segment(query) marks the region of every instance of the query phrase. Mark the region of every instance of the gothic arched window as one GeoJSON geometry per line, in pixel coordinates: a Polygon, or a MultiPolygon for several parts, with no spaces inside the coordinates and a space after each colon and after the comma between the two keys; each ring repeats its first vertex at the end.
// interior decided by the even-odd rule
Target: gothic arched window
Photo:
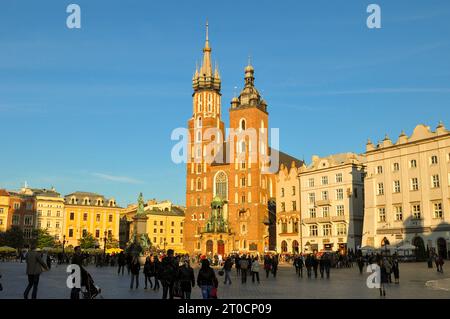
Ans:
{"type": "Polygon", "coordinates": [[[219,197],[223,200],[226,200],[227,198],[227,175],[222,171],[221,171],[217,173],[215,177],[215,193],[214,195],[219,197]]]}
{"type": "Polygon", "coordinates": [[[241,130],[246,130],[246,121],[245,119],[241,119],[240,121],[240,125],[239,125],[241,130]]]}

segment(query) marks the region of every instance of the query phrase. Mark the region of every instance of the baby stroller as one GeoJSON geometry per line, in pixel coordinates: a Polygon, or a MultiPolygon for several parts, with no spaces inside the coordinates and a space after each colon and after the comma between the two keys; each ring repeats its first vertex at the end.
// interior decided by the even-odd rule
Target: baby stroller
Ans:
{"type": "Polygon", "coordinates": [[[86,276],[84,284],[81,288],[81,291],[83,299],[95,299],[98,297],[102,298],[101,297],[101,288],[96,285],[95,284],[91,276],[87,271],[85,275],[86,276]]]}

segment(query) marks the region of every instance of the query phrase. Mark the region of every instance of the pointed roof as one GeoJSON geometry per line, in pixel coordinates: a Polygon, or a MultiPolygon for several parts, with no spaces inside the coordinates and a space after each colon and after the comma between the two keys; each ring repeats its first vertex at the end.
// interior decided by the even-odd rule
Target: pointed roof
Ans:
{"type": "Polygon", "coordinates": [[[203,57],[200,69],[196,65],[196,70],[194,74],[193,81],[193,85],[194,91],[201,89],[212,89],[220,92],[221,82],[218,67],[216,62],[216,66],[214,72],[213,71],[211,59],[211,52],[212,50],[209,41],[209,25],[206,21],[206,33],[205,44],[203,50],[203,57]]]}

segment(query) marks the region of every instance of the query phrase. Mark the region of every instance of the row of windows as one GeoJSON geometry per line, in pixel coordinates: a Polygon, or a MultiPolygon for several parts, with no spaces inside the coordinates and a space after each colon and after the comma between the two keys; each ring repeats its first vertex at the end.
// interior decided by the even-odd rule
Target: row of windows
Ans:
{"type": "MultiPolygon", "coordinates": [[[[50,210],[49,210],[46,212],[46,216],[49,217],[53,216],[52,215],[52,211],[50,210]]],[[[43,216],[43,214],[42,210],[38,210],[37,213],[38,216],[43,216]]],[[[61,217],[61,212],[59,211],[57,211],[55,215],[57,217],[61,217]]]]}
{"type": "MultiPolygon", "coordinates": [[[[335,199],[338,200],[343,200],[344,198],[344,190],[342,189],[337,189],[335,192],[335,199]]],[[[314,204],[316,201],[316,194],[314,193],[309,193],[308,196],[308,200],[309,204],[314,204]]],[[[322,191],[321,194],[321,199],[324,200],[328,200],[330,199],[329,195],[329,191],[322,191]]],[[[358,196],[357,188],[354,189],[354,195],[356,199],[358,196]]]]}
{"type": "MultiPolygon", "coordinates": [[[[205,220],[205,213],[199,213],[198,221],[199,220],[205,220]]],[[[197,216],[196,214],[192,214],[191,219],[191,220],[195,221],[197,220],[197,216]]]]}
{"type": "MultiPolygon", "coordinates": [[[[295,201],[293,201],[291,202],[292,206],[292,211],[296,211],[297,209],[297,202],[295,201]]],[[[285,202],[281,202],[281,210],[282,212],[286,211],[286,207],[285,202]]]]}
{"type": "Polygon", "coordinates": [[[38,207],[42,207],[55,208],[63,208],[63,206],[61,205],[43,204],[38,204],[38,207]]]}
{"type": "MultiPolygon", "coordinates": [[[[100,238],[101,235],[100,229],[96,229],[94,233],[95,238],[100,238]]],[[[68,236],[69,238],[73,238],[74,236],[74,229],[70,228],[69,231],[68,236]]],[[[88,234],[88,230],[87,229],[83,229],[82,232],[82,236],[80,237],[84,237],[88,234]]],[[[107,237],[111,237],[113,236],[112,231],[113,230],[108,230],[107,233],[107,237]]],[[[104,233],[102,234],[103,236],[104,234],[104,233]]]]}
{"type": "MultiPolygon", "coordinates": [[[[335,226],[335,232],[337,236],[347,235],[347,225],[344,223],[340,223],[335,226]]],[[[326,224],[321,227],[322,229],[322,236],[333,236],[333,228],[331,224],[326,224]]],[[[309,228],[309,236],[311,237],[315,237],[319,236],[319,227],[316,225],[310,225],[309,228]]]]}
{"type": "MultiPolygon", "coordinates": [[[[155,220],[153,224],[155,225],[153,226],[157,226],[158,225],[158,221],[155,220]]],[[[163,221],[159,221],[159,225],[162,226],[164,225],[164,222],[163,221]]],[[[171,221],[171,226],[173,227],[175,226],[175,222],[173,221],[171,221]]],[[[183,222],[180,222],[180,227],[183,227],[183,222]]]]}
{"type": "MultiPolygon", "coordinates": [[[[72,222],[75,218],[75,214],[74,212],[70,212],[69,218],[72,222]]],[[[87,221],[88,219],[88,213],[83,213],[82,221],[87,221]]],[[[96,222],[100,222],[101,220],[101,214],[96,214],[96,222]]],[[[108,222],[113,222],[113,215],[111,214],[109,215],[108,216],[108,222]]]]}
{"type": "MultiPolygon", "coordinates": [[[[91,205],[91,203],[95,203],[96,206],[104,206],[104,200],[102,199],[98,199],[94,201],[92,201],[88,198],[83,198],[85,199],[81,200],[82,205],[91,205]]],[[[78,199],[74,197],[73,196],[70,200],[70,204],[74,205],[78,204],[78,199]]],[[[116,206],[116,202],[113,200],[109,200],[108,205],[110,207],[114,207],[116,206]]]]}
{"type": "MultiPolygon", "coordinates": [[[[282,224],[281,222],[281,233],[288,233],[288,224],[287,222],[283,222],[282,224]]],[[[299,223],[297,222],[293,222],[292,225],[292,232],[294,233],[298,233],[299,231],[299,223]]]]}
{"type": "MultiPolygon", "coordinates": [[[[52,224],[51,221],[47,221],[46,226],[46,228],[52,228],[52,224]]],[[[60,222],[55,222],[55,228],[58,229],[60,228],[60,222]]],[[[40,228],[42,228],[42,224],[41,221],[38,221],[37,223],[37,227],[40,228]]]]}
{"type": "MultiPolygon", "coordinates": [[[[296,187],[294,186],[292,186],[291,191],[291,195],[294,196],[296,195],[296,187]]],[[[281,188],[281,197],[284,197],[285,195],[285,188],[283,188],[285,187],[281,188]]]]}
{"type": "MultiPolygon", "coordinates": [[[[444,218],[443,207],[442,202],[436,202],[432,204],[433,214],[433,218],[440,219],[444,218]]],[[[411,215],[412,219],[418,220],[423,218],[420,204],[411,204],[411,215]]],[[[404,217],[403,210],[403,206],[393,206],[393,216],[395,221],[403,221],[404,217]]],[[[385,207],[378,207],[378,222],[386,222],[387,218],[386,209],[385,207]]]]}
{"type": "MultiPolygon", "coordinates": [[[[441,184],[440,179],[440,175],[436,174],[431,176],[431,180],[430,187],[433,188],[440,188],[441,184]]],[[[410,179],[410,190],[413,191],[418,191],[420,187],[419,186],[419,179],[415,177],[410,179]]],[[[399,180],[395,180],[394,182],[393,180],[393,193],[400,193],[402,188],[401,186],[401,182],[399,180]]],[[[379,195],[383,195],[385,194],[385,190],[384,183],[378,183],[377,186],[377,194],[379,195]]],[[[449,181],[450,183],[450,179],[449,177],[449,181]]]]}
{"type": "MultiPolygon", "coordinates": [[[[155,233],[157,233],[157,228],[155,228],[153,229],[153,233],[157,234],[155,233]]],[[[159,232],[162,233],[164,233],[164,229],[162,227],[159,232]]],[[[175,230],[173,229],[171,229],[170,233],[174,234],[175,232],[175,230]]],[[[180,234],[183,234],[183,229],[180,229],[180,234]]]]}
{"type": "MultiPolygon", "coordinates": [[[[439,164],[439,159],[437,155],[432,155],[429,159],[429,164],[431,165],[435,165],[439,164]]],[[[396,172],[400,171],[400,163],[396,162],[392,164],[392,172],[396,172]]],[[[416,159],[413,159],[409,161],[409,168],[417,168],[418,164],[416,159]]],[[[383,174],[384,170],[384,167],[380,165],[376,167],[376,173],[379,174],[383,174]]],[[[448,153],[447,157],[447,161],[450,161],[450,153],[448,153]]]]}
{"type": "MultiPolygon", "coordinates": [[[[318,217],[330,217],[331,211],[331,207],[329,206],[325,206],[321,208],[321,216],[318,217]]],[[[335,208],[335,215],[338,216],[344,216],[345,214],[345,210],[344,205],[337,205],[335,208]]],[[[308,215],[309,213],[309,218],[317,218],[317,209],[315,208],[309,208],[308,215]]]]}
{"type": "Polygon", "coordinates": [[[33,204],[32,202],[28,202],[24,203],[15,202],[13,205],[14,210],[17,210],[21,208],[21,206],[24,207],[26,207],[26,210],[32,210],[33,208],[33,204]]]}
{"type": "MultiPolygon", "coordinates": [[[[165,238],[161,237],[160,236],[159,244],[164,244],[165,240],[165,238]]],[[[175,238],[173,237],[170,238],[170,243],[174,244],[175,242],[175,238]]],[[[157,243],[157,237],[153,237],[153,243],[157,243]]],[[[183,239],[181,236],[179,239],[179,243],[183,243],[183,239]]],[[[167,244],[167,241],[166,242],[167,244]]]]}
{"type": "MultiPolygon", "coordinates": [[[[342,183],[343,181],[343,174],[341,173],[337,173],[335,176],[335,182],[338,183],[342,183]]],[[[321,179],[321,185],[328,185],[329,183],[329,177],[327,176],[322,176],[321,179]]],[[[315,187],[315,180],[314,178],[310,178],[308,181],[308,186],[311,187],[315,187]]]]}

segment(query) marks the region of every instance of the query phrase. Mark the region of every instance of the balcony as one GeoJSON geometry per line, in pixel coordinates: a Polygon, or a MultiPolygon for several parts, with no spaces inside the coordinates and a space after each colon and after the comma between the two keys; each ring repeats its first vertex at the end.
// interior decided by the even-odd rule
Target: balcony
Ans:
{"type": "Polygon", "coordinates": [[[331,202],[328,198],[327,200],[319,200],[315,202],[315,206],[317,207],[324,206],[331,206],[331,202]]]}

